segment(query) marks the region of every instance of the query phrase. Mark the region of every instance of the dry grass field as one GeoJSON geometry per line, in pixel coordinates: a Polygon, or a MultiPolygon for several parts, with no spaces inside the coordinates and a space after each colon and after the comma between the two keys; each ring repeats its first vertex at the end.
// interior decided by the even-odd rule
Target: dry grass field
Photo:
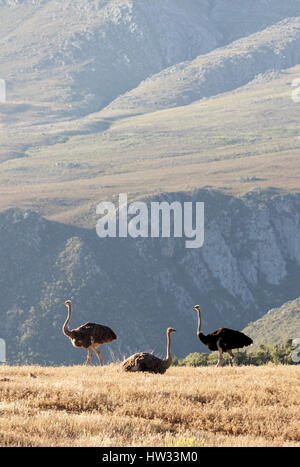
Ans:
{"type": "Polygon", "coordinates": [[[230,367],[219,368],[211,367],[194,368],[184,367],[171,367],[165,375],[139,374],[124,374],[116,363],[103,367],[50,367],[28,366],[16,367],[0,366],[0,446],[153,446],[300,446],[300,391],[299,386],[300,366],[230,367]]]}

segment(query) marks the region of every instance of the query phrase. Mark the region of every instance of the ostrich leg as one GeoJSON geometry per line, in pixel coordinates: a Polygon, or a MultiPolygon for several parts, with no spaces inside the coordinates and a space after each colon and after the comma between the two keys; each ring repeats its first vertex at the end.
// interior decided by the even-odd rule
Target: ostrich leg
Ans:
{"type": "Polygon", "coordinates": [[[236,365],[236,361],[234,356],[232,352],[232,350],[228,350],[228,354],[230,355],[231,361],[233,365],[236,365]]]}
{"type": "Polygon", "coordinates": [[[94,350],[97,355],[98,358],[101,366],[105,365],[103,363],[103,359],[101,354],[97,347],[96,346],[92,348],[94,349],[94,350]]]}
{"type": "Polygon", "coordinates": [[[216,367],[222,366],[223,360],[223,351],[219,343],[219,339],[217,342],[217,346],[219,353],[219,357],[216,367]]]}
{"type": "Polygon", "coordinates": [[[92,349],[90,346],[88,349],[88,356],[86,362],[86,366],[87,366],[89,365],[92,358],[92,349]]]}

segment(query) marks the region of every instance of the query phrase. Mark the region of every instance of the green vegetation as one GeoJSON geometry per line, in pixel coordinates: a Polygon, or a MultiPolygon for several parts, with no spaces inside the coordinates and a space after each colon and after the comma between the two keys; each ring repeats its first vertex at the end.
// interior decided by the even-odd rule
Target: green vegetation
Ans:
{"type": "MultiPolygon", "coordinates": [[[[296,364],[292,359],[292,352],[296,349],[292,344],[292,339],[288,339],[282,344],[278,345],[274,344],[260,345],[257,350],[252,351],[242,350],[234,352],[237,365],[253,365],[257,366],[271,363],[274,364],[296,364]]],[[[174,358],[173,365],[176,366],[189,366],[198,367],[203,366],[216,365],[218,358],[218,352],[206,353],[199,353],[195,352],[190,354],[183,359],[174,358]]],[[[224,354],[224,365],[230,365],[231,363],[228,355],[224,354]]]]}

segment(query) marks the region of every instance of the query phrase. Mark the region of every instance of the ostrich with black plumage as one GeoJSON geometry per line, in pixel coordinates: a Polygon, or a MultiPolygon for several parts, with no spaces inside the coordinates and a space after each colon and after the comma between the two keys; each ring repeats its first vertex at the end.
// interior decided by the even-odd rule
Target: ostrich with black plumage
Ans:
{"type": "Polygon", "coordinates": [[[205,345],[212,351],[218,351],[219,355],[218,362],[216,366],[221,366],[223,362],[223,353],[227,352],[230,356],[232,363],[235,363],[234,354],[233,356],[232,350],[242,348],[242,347],[251,345],[253,343],[252,339],[243,333],[242,332],[226,328],[220,328],[206,335],[201,332],[201,310],[199,305],[196,305],[192,308],[197,311],[198,315],[198,322],[197,335],[200,341],[205,345]]]}

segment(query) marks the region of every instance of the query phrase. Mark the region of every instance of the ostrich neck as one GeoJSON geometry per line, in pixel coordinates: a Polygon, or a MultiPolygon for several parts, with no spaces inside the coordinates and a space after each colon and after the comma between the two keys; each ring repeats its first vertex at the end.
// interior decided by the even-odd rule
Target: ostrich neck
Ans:
{"type": "Polygon", "coordinates": [[[63,326],[63,333],[67,336],[69,337],[71,333],[68,327],[68,324],[70,320],[72,312],[72,308],[71,304],[70,304],[66,306],[68,306],[68,313],[67,318],[63,326]]]}
{"type": "Polygon", "coordinates": [[[199,336],[201,333],[201,323],[202,325],[201,317],[201,313],[200,309],[196,310],[198,311],[198,322],[197,335],[199,336]]]}
{"type": "Polygon", "coordinates": [[[172,359],[170,351],[170,334],[167,334],[167,351],[165,363],[167,366],[168,367],[169,367],[172,361],[172,359]]]}

